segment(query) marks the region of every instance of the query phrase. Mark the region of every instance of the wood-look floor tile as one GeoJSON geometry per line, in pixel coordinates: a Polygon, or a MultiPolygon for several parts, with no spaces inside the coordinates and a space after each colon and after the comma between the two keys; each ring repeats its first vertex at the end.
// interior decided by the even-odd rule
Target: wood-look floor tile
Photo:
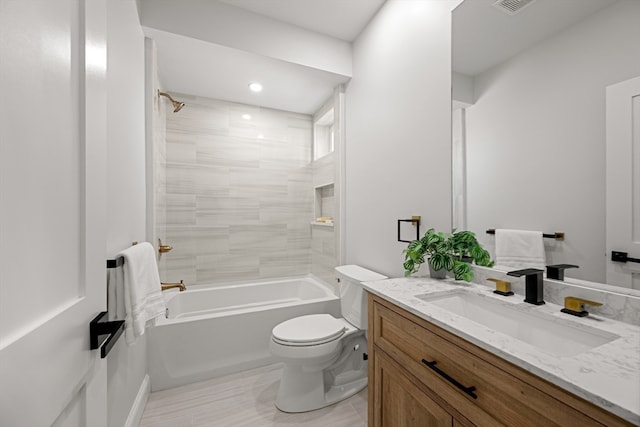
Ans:
{"type": "Polygon", "coordinates": [[[275,364],[219,378],[153,393],[150,395],[139,427],[280,427],[289,426],[312,427],[366,427],[367,403],[366,389],[346,400],[322,409],[305,413],[291,414],[279,411],[274,405],[281,375],[281,364],[275,364]]]}

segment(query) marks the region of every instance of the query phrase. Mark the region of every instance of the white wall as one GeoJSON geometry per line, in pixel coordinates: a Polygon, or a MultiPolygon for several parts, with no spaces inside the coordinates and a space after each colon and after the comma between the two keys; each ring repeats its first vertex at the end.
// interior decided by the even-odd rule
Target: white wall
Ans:
{"type": "Polygon", "coordinates": [[[144,241],[145,237],[146,200],[145,175],[145,156],[144,63],[144,37],[138,21],[136,6],[133,0],[108,1],[108,168],[108,230],[107,253],[113,255],[131,245],[132,241],[144,241]]]}
{"type": "Polygon", "coordinates": [[[391,276],[403,276],[403,250],[407,244],[397,242],[397,220],[421,214],[423,222],[421,234],[431,227],[447,231],[451,229],[451,68],[450,64],[451,10],[460,1],[434,0],[388,0],[354,44],[353,76],[346,93],[346,263],[355,263],[391,276]]]}
{"type": "MultiPolygon", "coordinates": [[[[144,40],[134,0],[108,1],[108,71],[107,82],[108,94],[107,108],[108,220],[107,255],[111,257],[131,245],[132,241],[144,241],[146,232],[145,167],[144,62],[144,40]]],[[[129,348],[122,338],[108,355],[108,425],[114,427],[124,426],[147,370],[145,336],[129,348]]]]}
{"type": "Polygon", "coordinates": [[[605,86],[640,75],[640,24],[640,1],[622,1],[590,18],[477,77],[475,83],[476,104],[467,109],[467,156],[468,226],[491,246],[493,240],[483,232],[488,228],[513,228],[539,230],[547,232],[562,231],[566,233],[565,243],[545,239],[548,263],[567,263],[580,265],[580,269],[567,270],[567,276],[599,281],[605,281],[605,86]]]}

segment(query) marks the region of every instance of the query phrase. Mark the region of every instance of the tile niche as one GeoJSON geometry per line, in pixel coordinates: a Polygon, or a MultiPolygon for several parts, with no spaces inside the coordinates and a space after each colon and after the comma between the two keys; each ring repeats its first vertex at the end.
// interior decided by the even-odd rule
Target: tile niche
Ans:
{"type": "Polygon", "coordinates": [[[332,227],[334,226],[334,208],[335,204],[334,189],[334,183],[323,184],[314,188],[315,199],[314,200],[314,217],[311,225],[319,226],[332,227]]]}

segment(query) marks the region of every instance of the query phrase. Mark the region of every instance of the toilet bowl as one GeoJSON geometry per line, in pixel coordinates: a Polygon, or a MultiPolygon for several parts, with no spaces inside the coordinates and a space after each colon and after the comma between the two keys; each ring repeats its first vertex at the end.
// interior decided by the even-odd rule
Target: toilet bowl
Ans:
{"type": "Polygon", "coordinates": [[[318,409],[340,401],[361,391],[367,384],[367,341],[366,337],[367,319],[367,298],[360,282],[372,280],[381,280],[387,277],[355,265],[336,267],[336,279],[339,284],[343,318],[336,318],[328,314],[317,314],[298,317],[282,322],[273,328],[270,343],[270,350],[284,365],[275,407],[285,412],[303,412],[318,409]]]}

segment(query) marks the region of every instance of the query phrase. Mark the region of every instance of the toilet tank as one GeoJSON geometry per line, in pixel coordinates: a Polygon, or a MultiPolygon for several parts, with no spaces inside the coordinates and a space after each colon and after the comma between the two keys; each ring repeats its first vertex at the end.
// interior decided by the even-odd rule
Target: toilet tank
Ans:
{"type": "Polygon", "coordinates": [[[343,265],[335,268],[336,274],[336,279],[339,285],[341,308],[343,318],[353,325],[362,330],[367,329],[368,312],[367,311],[367,295],[361,283],[367,281],[388,279],[383,275],[356,265],[343,265]]]}

